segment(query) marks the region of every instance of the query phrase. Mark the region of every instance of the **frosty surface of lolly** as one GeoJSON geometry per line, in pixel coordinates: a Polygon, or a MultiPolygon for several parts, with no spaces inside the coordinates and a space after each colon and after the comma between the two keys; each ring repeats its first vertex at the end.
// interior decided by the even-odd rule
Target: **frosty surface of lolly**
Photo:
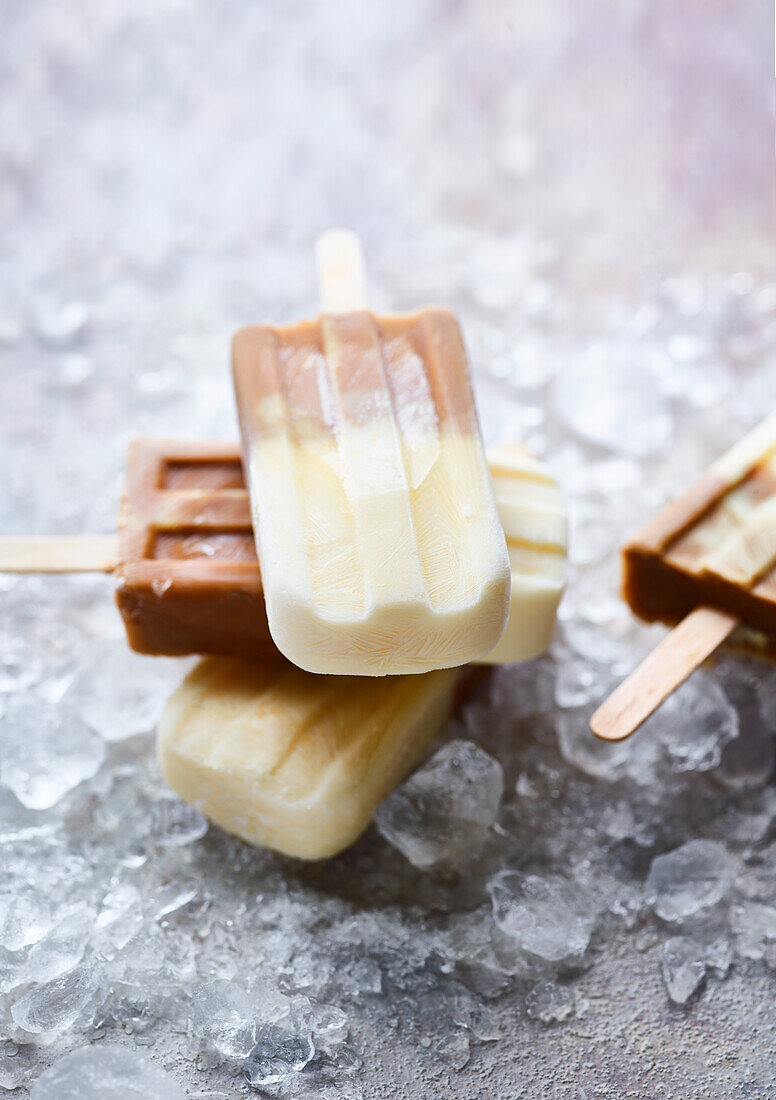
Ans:
{"type": "Polygon", "coordinates": [[[460,329],[449,310],[431,307],[408,315],[379,317],[362,309],[288,327],[256,326],[238,331],[233,342],[233,368],[256,538],[271,632],[280,650],[297,665],[313,672],[368,675],[414,673],[463,664],[490,651],[501,636],[508,612],[509,565],[479,432],[460,329]]]}
{"type": "Polygon", "coordinates": [[[741,625],[733,639],[734,643],[771,653],[776,651],[776,414],[772,415],[725,453],[687,493],[667,506],[623,547],[623,594],[633,611],[643,619],[674,624],[698,607],[706,606],[739,618],[741,625]]]}
{"type": "MultiPolygon", "coordinates": [[[[239,449],[235,444],[138,439],[129,446],[127,480],[120,523],[116,597],[132,648],[144,653],[173,655],[199,653],[262,657],[275,651],[268,627],[239,449]]],[[[507,663],[527,659],[543,651],[550,642],[565,569],[566,517],[560,489],[544,467],[517,446],[495,448],[488,456],[499,515],[505,532],[513,577],[508,625],[495,649],[480,659],[484,663],[507,663]]]]}
{"type": "Polygon", "coordinates": [[[193,669],[168,702],[159,726],[158,750],[163,775],[181,798],[197,807],[222,828],[250,842],[303,859],[331,857],[352,843],[368,825],[380,803],[417,761],[449,714],[462,673],[459,669],[434,671],[423,675],[379,678],[318,676],[300,670],[277,653],[261,661],[207,657],[193,669]]]}

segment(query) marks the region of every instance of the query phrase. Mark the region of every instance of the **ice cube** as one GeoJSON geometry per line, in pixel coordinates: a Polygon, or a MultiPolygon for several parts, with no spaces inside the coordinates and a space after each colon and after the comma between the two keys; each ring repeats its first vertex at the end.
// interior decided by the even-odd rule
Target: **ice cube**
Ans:
{"type": "Polygon", "coordinates": [[[581,957],[587,949],[597,918],[597,908],[589,893],[572,880],[551,874],[542,876],[510,870],[497,872],[488,885],[496,924],[508,936],[516,940],[521,950],[551,962],[557,962],[581,957]]]}
{"type": "Polygon", "coordinates": [[[30,886],[21,885],[14,889],[5,889],[0,895],[0,946],[10,951],[17,951],[38,941],[46,934],[53,924],[53,918],[50,905],[40,891],[30,886]]]}
{"type": "Polygon", "coordinates": [[[444,988],[444,1009],[450,1016],[455,1025],[466,1028],[475,1038],[482,1042],[496,1041],[500,1036],[493,1012],[463,984],[453,981],[444,988]]]}
{"type": "Polygon", "coordinates": [[[226,1060],[240,1060],[246,1057],[255,1044],[255,1021],[256,1015],[253,1000],[241,986],[234,982],[220,979],[207,983],[201,983],[194,987],[191,1023],[194,1034],[204,1041],[226,1060]]]}
{"type": "Polygon", "coordinates": [[[124,643],[108,644],[102,652],[77,672],[65,696],[65,701],[95,730],[108,742],[118,741],[133,735],[154,729],[166,699],[181,676],[180,667],[173,662],[141,656],[130,651],[124,643]]]}
{"type": "Polygon", "coordinates": [[[334,1005],[312,1002],[306,997],[294,998],[291,1015],[297,1029],[304,1033],[309,1033],[313,1038],[316,1049],[329,1056],[333,1055],[347,1041],[349,1028],[348,1017],[343,1011],[334,1005]]]}
{"type": "Polygon", "coordinates": [[[723,691],[710,676],[701,672],[671,695],[632,738],[618,742],[604,742],[594,737],[589,728],[589,718],[595,702],[607,693],[603,689],[592,703],[559,711],[556,721],[559,747],[565,759],[589,775],[602,779],[615,780],[628,777],[641,786],[648,786],[669,772],[709,771],[719,763],[723,750],[739,733],[738,715],[723,691]]]}
{"type": "Polygon", "coordinates": [[[127,883],[120,883],[104,896],[96,921],[100,953],[109,959],[124,947],[139,931],[143,923],[143,907],[140,892],[135,886],[127,883]]]}
{"type": "Polygon", "coordinates": [[[3,749],[0,759],[0,783],[8,787],[25,806],[32,809],[45,809],[54,805],[66,794],[98,771],[105,757],[105,744],[76,714],[63,704],[54,705],[26,697],[11,703],[0,717],[0,739],[3,749]]]}
{"type": "Polygon", "coordinates": [[[190,936],[183,931],[175,930],[167,930],[163,938],[164,959],[162,969],[162,974],[170,977],[178,982],[185,982],[193,978],[196,972],[196,951],[194,942],[190,936]]]}
{"type": "Polygon", "coordinates": [[[705,933],[696,933],[696,938],[700,938],[704,948],[704,960],[708,969],[713,972],[719,977],[724,977],[730,969],[733,959],[731,943],[726,931],[712,929],[705,933]]]}
{"type": "Polygon", "coordinates": [[[665,746],[671,768],[676,772],[693,771],[707,771],[719,765],[724,748],[740,735],[738,715],[723,690],[710,674],[700,672],[671,695],[645,725],[643,732],[662,741],[665,746]]]}
{"type": "Polygon", "coordinates": [[[732,907],[730,918],[730,929],[737,935],[736,950],[739,956],[752,959],[759,959],[764,956],[767,942],[776,941],[776,907],[752,901],[745,901],[732,907]]]}
{"type": "Polygon", "coordinates": [[[645,900],[663,920],[680,923],[697,912],[714,906],[726,895],[732,883],[736,868],[735,860],[725,847],[714,841],[699,839],[690,841],[678,848],[653,860],[644,889],[645,900]]]}
{"type": "Polygon", "coordinates": [[[432,1045],[434,1055],[447,1066],[457,1071],[463,1069],[469,1062],[471,1055],[471,1043],[468,1034],[462,1031],[446,1031],[436,1038],[432,1045]]]}
{"type": "Polygon", "coordinates": [[[103,1044],[81,1048],[61,1058],[38,1078],[31,1091],[29,1100],[120,1100],[185,1100],[185,1093],[163,1069],[131,1050],[103,1044]]]}
{"type": "Polygon", "coordinates": [[[565,760],[587,774],[596,778],[613,781],[625,775],[631,758],[637,749],[633,740],[606,742],[594,736],[589,728],[589,719],[592,712],[592,706],[581,706],[558,712],[556,719],[556,728],[559,750],[565,760]]]}
{"type": "Polygon", "coordinates": [[[706,977],[706,964],[703,957],[704,948],[690,937],[673,937],[663,945],[661,965],[664,979],[669,996],[674,1003],[685,1004],[701,985],[706,977]]]}
{"type": "Polygon", "coordinates": [[[545,1024],[564,1022],[574,1016],[576,1007],[576,1000],[574,991],[571,987],[557,984],[551,981],[544,980],[537,983],[530,991],[526,999],[526,1012],[529,1017],[545,1024]]]}
{"type": "Polygon", "coordinates": [[[70,909],[63,914],[51,930],[31,949],[24,973],[24,979],[38,983],[48,982],[73,969],[81,960],[94,928],[94,914],[88,906],[81,904],[70,909]]]}
{"type": "Polygon", "coordinates": [[[36,1034],[60,1031],[70,1027],[79,1017],[94,989],[95,975],[94,968],[87,964],[82,964],[52,980],[34,986],[12,1005],[11,1012],[14,1022],[25,1031],[36,1034]]]}
{"type": "Polygon", "coordinates": [[[363,1100],[363,1087],[355,1075],[360,1065],[360,1060],[348,1048],[344,1048],[334,1060],[316,1055],[313,1060],[305,1066],[301,1072],[293,1072],[285,1076],[275,1085],[267,1085],[261,1095],[279,1096],[286,1100],[363,1100]]]}
{"type": "Polygon", "coordinates": [[[266,1088],[278,1084],[290,1075],[303,1069],[312,1060],[315,1050],[311,1035],[286,1026],[269,1023],[259,1027],[256,1034],[256,1041],[244,1063],[245,1072],[250,1084],[258,1088],[266,1088]]]}
{"type": "Polygon", "coordinates": [[[415,866],[426,869],[441,865],[459,866],[474,858],[481,848],[498,812],[504,785],[501,765],[473,742],[456,740],[445,745],[381,805],[376,817],[377,827],[381,834],[415,866]]]}

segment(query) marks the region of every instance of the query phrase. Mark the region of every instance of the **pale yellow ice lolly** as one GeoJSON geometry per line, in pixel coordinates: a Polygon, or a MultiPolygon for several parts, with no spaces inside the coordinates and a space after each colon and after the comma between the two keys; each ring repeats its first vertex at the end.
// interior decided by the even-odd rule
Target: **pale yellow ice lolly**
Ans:
{"type": "Polygon", "coordinates": [[[462,670],[439,670],[419,676],[374,678],[316,676],[300,670],[277,654],[259,661],[211,656],[200,661],[170,698],[159,725],[158,751],[164,777],[181,798],[202,810],[216,824],[247,841],[304,859],[318,859],[333,855],[350,845],[366,829],[377,807],[417,761],[449,715],[462,670]]]}

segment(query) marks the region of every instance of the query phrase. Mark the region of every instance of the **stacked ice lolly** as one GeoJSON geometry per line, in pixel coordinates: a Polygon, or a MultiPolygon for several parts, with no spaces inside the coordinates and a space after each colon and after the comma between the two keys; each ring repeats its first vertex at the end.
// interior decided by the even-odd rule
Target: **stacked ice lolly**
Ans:
{"type": "MultiPolygon", "coordinates": [[[[118,550],[116,595],[133,649],[154,653],[210,652],[236,655],[202,661],[171,699],[159,730],[159,759],[168,782],[184,799],[202,808],[218,825],[248,840],[302,858],[320,858],[339,852],[367,827],[379,803],[421,755],[446,719],[468,671],[450,668],[412,676],[365,677],[312,675],[293,666],[278,653],[269,634],[239,449],[232,445],[139,440],[131,444],[118,550]]],[[[495,649],[479,659],[484,663],[508,663],[533,657],[549,645],[564,581],[566,546],[566,514],[559,486],[543,467],[518,447],[500,447],[489,453],[490,470],[511,563],[511,605],[507,627],[495,649]]]]}
{"type": "MultiPolygon", "coordinates": [[[[133,649],[154,653],[208,652],[235,655],[201,662],[171,699],[158,732],[160,761],[167,780],[180,796],[203,809],[214,822],[247,840],[305,859],[322,858],[342,850],[366,828],[380,802],[420,756],[445,720],[467,675],[459,669],[438,670],[419,675],[372,677],[314,675],[294,667],[279,654],[270,638],[239,449],[233,445],[137,440],[131,446],[120,530],[116,596],[133,649]]],[[[494,650],[479,659],[482,663],[509,663],[534,657],[549,645],[565,576],[566,514],[560,488],[545,468],[519,447],[504,446],[489,452],[488,461],[512,569],[509,623],[494,650]]]]}
{"type": "MultiPolygon", "coordinates": [[[[247,839],[309,859],[339,851],[365,828],[378,804],[416,759],[445,720],[469,658],[492,664],[527,659],[548,645],[563,584],[567,524],[560,490],[544,469],[517,447],[500,448],[485,463],[460,334],[450,313],[434,308],[402,318],[377,318],[362,309],[342,314],[343,295],[352,303],[353,263],[344,262],[344,279],[328,283],[327,298],[335,312],[288,329],[245,329],[235,340],[235,371],[251,497],[250,503],[237,447],[140,441],[132,445],[117,547],[104,538],[82,540],[86,567],[116,570],[118,602],[132,647],[146,653],[225,653],[241,659],[211,658],[200,664],[171,699],[160,729],[160,762],[173,788],[224,827],[247,839]],[[290,665],[276,649],[269,631],[299,663],[315,668],[354,670],[366,676],[320,676],[290,665]],[[380,675],[397,669],[421,675],[380,675]]],[[[78,568],[78,540],[50,544],[49,570],[78,568]]],[[[336,234],[322,251],[329,264],[355,254],[352,239],[336,234]]],[[[23,569],[24,543],[0,540],[0,564],[23,569]]],[[[32,569],[46,569],[46,545],[34,539],[32,569]]]]}
{"type": "Polygon", "coordinates": [[[613,740],[630,734],[660,702],[732,633],[739,648],[769,656],[776,656],[776,415],[771,415],[712,465],[705,475],[685,494],[668,505],[625,545],[623,552],[623,595],[639,618],[679,625],[600,709],[592,720],[594,732],[613,740]]]}
{"type": "MultiPolygon", "coordinates": [[[[252,842],[311,860],[340,852],[366,828],[380,802],[422,754],[443,723],[470,673],[458,668],[404,676],[371,677],[312,675],[287,662],[270,643],[251,531],[247,494],[241,484],[236,448],[138,442],[131,456],[142,477],[145,520],[127,503],[131,518],[124,527],[125,547],[148,545],[152,557],[120,564],[117,597],[134,645],[159,652],[159,647],[189,652],[194,631],[202,644],[235,653],[251,651],[262,660],[208,658],[199,664],[171,699],[159,729],[159,754],[165,777],[178,794],[224,828],[252,842]],[[209,517],[208,521],[192,526],[192,514],[209,517]],[[152,536],[146,521],[154,516],[152,536]]],[[[490,468],[510,556],[512,575],[511,611],[507,627],[495,649],[479,659],[484,663],[505,663],[534,657],[548,646],[563,586],[566,548],[566,516],[560,489],[544,468],[518,447],[503,447],[490,452],[490,468]]]]}

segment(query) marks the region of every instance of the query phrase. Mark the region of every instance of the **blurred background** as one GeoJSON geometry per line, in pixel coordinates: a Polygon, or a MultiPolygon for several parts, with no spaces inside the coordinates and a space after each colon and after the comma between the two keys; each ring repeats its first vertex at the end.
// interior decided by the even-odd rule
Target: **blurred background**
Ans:
{"type": "MultiPolygon", "coordinates": [[[[647,335],[665,385],[674,359],[702,361],[708,386],[730,359],[749,361],[750,348],[707,347],[710,325],[734,341],[743,322],[734,313],[755,278],[772,272],[773,159],[772,16],[767,0],[605,0],[601,3],[431,0],[386,3],[220,0],[211,3],[155,0],[108,4],[93,0],[0,0],[0,405],[4,410],[5,468],[12,470],[0,511],[4,528],[35,529],[109,520],[126,439],[137,432],[234,431],[227,371],[228,338],[237,325],[257,319],[289,320],[316,309],[311,245],[316,233],[333,223],[353,226],[365,239],[376,304],[393,309],[444,300],[460,312],[478,370],[520,387],[585,354],[589,335],[647,335]],[[41,515],[29,513],[32,483],[45,447],[48,490],[41,515]],[[82,460],[99,443],[100,463],[82,460]]],[[[605,373],[633,372],[644,347],[619,347],[605,373]]],[[[774,302],[769,288],[758,298],[755,340],[764,341],[774,302]]],[[[543,413],[516,409],[508,431],[514,435],[543,413]]]]}

